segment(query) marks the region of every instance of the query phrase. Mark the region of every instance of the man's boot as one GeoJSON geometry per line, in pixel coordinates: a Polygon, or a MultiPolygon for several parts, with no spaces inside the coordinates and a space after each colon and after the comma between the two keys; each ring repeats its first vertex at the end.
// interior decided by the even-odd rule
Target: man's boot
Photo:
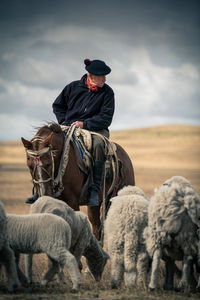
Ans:
{"type": "Polygon", "coordinates": [[[97,206],[99,205],[99,201],[98,200],[99,196],[98,196],[101,185],[105,162],[103,161],[96,161],[94,162],[93,173],[93,183],[90,188],[89,191],[89,196],[87,204],[89,206],[97,206]]]}
{"type": "Polygon", "coordinates": [[[38,196],[37,192],[33,194],[32,197],[26,198],[28,199],[24,202],[28,204],[33,204],[38,198],[38,196]]]}

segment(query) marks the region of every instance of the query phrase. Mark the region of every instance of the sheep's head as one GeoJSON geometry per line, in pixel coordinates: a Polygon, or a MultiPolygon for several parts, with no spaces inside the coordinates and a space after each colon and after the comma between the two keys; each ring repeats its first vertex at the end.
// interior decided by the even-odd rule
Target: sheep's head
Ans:
{"type": "Polygon", "coordinates": [[[163,184],[164,185],[171,186],[173,184],[177,184],[183,187],[192,187],[191,183],[184,177],[182,176],[172,176],[172,177],[166,180],[163,184]]]}
{"type": "Polygon", "coordinates": [[[90,246],[88,246],[85,250],[83,255],[86,257],[86,261],[89,269],[92,275],[96,281],[100,281],[102,275],[104,270],[105,264],[106,266],[107,261],[110,257],[109,256],[103,249],[100,245],[100,242],[96,240],[96,238],[92,235],[91,239],[90,240],[90,246]]]}
{"type": "Polygon", "coordinates": [[[102,249],[101,248],[102,254],[97,257],[93,256],[90,256],[89,260],[88,258],[86,258],[87,264],[90,271],[96,281],[100,281],[104,270],[104,268],[106,264],[108,259],[110,258],[108,254],[102,249]]]}
{"type": "Polygon", "coordinates": [[[193,223],[195,223],[200,229],[200,196],[196,194],[192,188],[185,188],[184,190],[185,194],[184,201],[184,205],[187,210],[188,214],[190,217],[193,223]]]}

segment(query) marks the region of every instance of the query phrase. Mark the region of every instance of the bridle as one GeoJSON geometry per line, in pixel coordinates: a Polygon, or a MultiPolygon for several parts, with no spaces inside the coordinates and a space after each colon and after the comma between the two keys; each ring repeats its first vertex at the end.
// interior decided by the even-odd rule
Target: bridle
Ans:
{"type": "MultiPolygon", "coordinates": [[[[32,176],[32,180],[35,186],[35,184],[38,184],[39,185],[41,197],[42,196],[45,194],[45,188],[44,183],[46,183],[50,181],[54,182],[54,175],[55,165],[54,158],[56,154],[56,150],[52,150],[51,144],[49,147],[46,147],[40,150],[32,150],[28,149],[26,150],[27,154],[27,157],[31,157],[34,161],[34,166],[33,170],[31,174],[32,176]],[[42,157],[43,155],[49,153],[51,157],[52,167],[51,175],[43,166],[42,159],[42,157]],[[42,171],[48,175],[48,177],[47,179],[43,179],[42,175],[42,171]],[[36,170],[37,170],[39,179],[37,181],[35,178],[34,179],[36,170]]],[[[43,141],[43,139],[41,137],[37,136],[31,141],[43,141]]]]}
{"type": "MultiPolygon", "coordinates": [[[[75,129],[75,125],[71,125],[67,131],[67,134],[65,134],[63,151],[61,157],[57,175],[55,179],[55,164],[54,157],[56,156],[57,150],[53,150],[51,145],[40,150],[32,150],[28,149],[26,150],[27,154],[27,157],[30,157],[34,159],[34,168],[32,173],[33,183],[39,185],[40,191],[41,196],[45,195],[45,190],[44,183],[46,183],[50,181],[52,181],[52,185],[51,186],[54,198],[55,197],[56,198],[61,194],[64,189],[62,179],[64,175],[66,168],[68,164],[69,157],[70,141],[72,138],[73,133],[75,129]],[[49,173],[42,165],[41,157],[46,153],[50,153],[52,164],[52,169],[51,176],[49,173]],[[38,172],[39,180],[35,180],[34,177],[36,168],[38,172]],[[43,179],[42,176],[42,170],[49,176],[47,179],[43,179]]],[[[32,140],[32,142],[37,141],[44,141],[44,139],[39,136],[35,136],[32,140]]]]}

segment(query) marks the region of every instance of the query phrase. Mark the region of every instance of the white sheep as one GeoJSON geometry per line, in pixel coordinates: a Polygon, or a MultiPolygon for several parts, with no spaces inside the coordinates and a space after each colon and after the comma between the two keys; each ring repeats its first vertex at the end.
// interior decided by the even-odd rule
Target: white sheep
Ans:
{"type": "Polygon", "coordinates": [[[46,253],[52,263],[51,267],[45,275],[42,281],[42,285],[46,285],[54,276],[58,271],[60,266],[66,266],[71,278],[73,286],[73,291],[77,291],[81,284],[81,277],[75,257],[68,251],[71,245],[71,230],[67,222],[64,221],[61,217],[51,214],[46,213],[44,214],[22,215],[16,215],[8,214],[7,217],[8,230],[9,244],[16,254],[21,253],[29,254],[30,253],[46,253]]]}
{"type": "Polygon", "coordinates": [[[137,285],[146,289],[146,280],[147,270],[149,266],[149,258],[146,249],[143,236],[143,230],[147,225],[148,207],[149,201],[145,196],[143,192],[139,187],[133,186],[126,186],[118,192],[118,196],[111,199],[112,204],[108,212],[105,224],[105,241],[111,260],[111,288],[117,288],[124,275],[125,286],[132,287],[135,285],[137,277],[137,285]]]}
{"type": "MultiPolygon", "coordinates": [[[[188,294],[191,278],[190,278],[192,262],[197,255],[198,243],[197,229],[199,228],[200,222],[200,199],[187,179],[180,176],[174,176],[168,180],[159,188],[155,192],[149,204],[148,219],[148,226],[145,230],[144,234],[146,241],[147,250],[152,259],[152,266],[151,277],[149,285],[149,289],[152,290],[156,288],[157,284],[160,259],[163,258],[169,265],[169,273],[173,268],[174,260],[182,260],[183,264],[182,279],[180,285],[184,287],[184,292],[188,294]]],[[[168,282],[172,288],[173,286],[173,282],[168,282]]]]}
{"type": "Polygon", "coordinates": [[[8,241],[7,222],[6,214],[3,205],[0,200],[0,266],[1,268],[1,264],[5,266],[8,280],[8,291],[13,293],[15,286],[16,288],[19,284],[16,267],[14,254],[9,245],[8,241]]]}
{"type": "MultiPolygon", "coordinates": [[[[69,250],[75,257],[78,263],[80,262],[81,256],[85,256],[87,264],[91,273],[96,281],[100,281],[104,268],[109,257],[107,253],[103,250],[99,243],[93,234],[87,217],[84,213],[79,211],[75,211],[64,202],[62,200],[58,200],[49,196],[41,196],[35,203],[31,205],[30,214],[39,213],[50,213],[58,215],[64,219],[68,224],[71,230],[71,245],[69,250]]],[[[32,258],[30,256],[26,258],[25,264],[26,266],[26,273],[31,281],[32,279],[32,258]]]]}

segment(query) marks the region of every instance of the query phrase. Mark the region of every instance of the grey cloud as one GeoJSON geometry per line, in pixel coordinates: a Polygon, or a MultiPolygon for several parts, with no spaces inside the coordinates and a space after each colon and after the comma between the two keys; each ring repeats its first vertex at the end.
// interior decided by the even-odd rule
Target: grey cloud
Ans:
{"type": "Polygon", "coordinates": [[[4,85],[1,83],[0,84],[0,95],[6,93],[6,89],[4,85]]]}
{"type": "MultiPolygon", "coordinates": [[[[112,73],[107,78],[107,83],[113,87],[116,97],[116,111],[111,128],[128,128],[162,122],[182,121],[189,122],[200,122],[199,109],[199,100],[200,91],[196,83],[199,79],[200,43],[199,37],[200,33],[199,14],[200,2],[196,0],[150,0],[114,0],[97,2],[73,1],[63,0],[53,1],[1,0],[0,5],[0,37],[1,41],[0,54],[0,83],[1,123],[11,116],[13,123],[20,127],[24,123],[28,129],[28,124],[54,118],[51,107],[52,102],[66,84],[73,80],[79,79],[85,72],[83,62],[84,58],[99,58],[104,60],[112,67],[112,73]],[[191,69],[191,76],[180,68],[188,64],[191,69]],[[172,89],[177,89],[177,93],[170,93],[172,89]],[[197,78],[193,77],[193,72],[197,74],[197,78]],[[23,121],[19,123],[19,115],[23,121]]],[[[19,136],[20,128],[16,128],[16,138],[19,136]]]]}
{"type": "Polygon", "coordinates": [[[174,98],[170,97],[170,98],[165,94],[161,95],[162,101],[165,105],[158,105],[152,106],[150,111],[150,115],[169,116],[172,118],[184,118],[185,120],[189,120],[193,118],[197,120],[200,120],[200,107],[199,94],[192,95],[190,98],[174,98]]]}
{"type": "MultiPolygon", "coordinates": [[[[180,0],[150,0],[152,1],[145,0],[141,1],[133,0],[120,1],[122,0],[101,1],[100,4],[94,1],[92,5],[84,1],[69,1],[59,0],[58,2],[42,0],[42,2],[38,0],[32,1],[20,0],[16,1],[12,0],[2,0],[0,18],[4,24],[8,31],[23,34],[26,38],[29,33],[34,36],[37,32],[32,32],[32,28],[37,24],[36,29],[41,31],[42,29],[53,28],[56,26],[66,26],[70,25],[79,26],[88,26],[94,28],[101,28],[117,34],[126,36],[126,41],[135,42],[142,42],[154,43],[157,39],[156,35],[150,34],[151,41],[149,39],[150,27],[153,33],[162,30],[165,41],[168,35],[168,43],[179,45],[182,40],[187,48],[198,39],[199,14],[198,13],[200,5],[199,0],[192,0],[188,1],[180,0]]],[[[161,34],[159,38],[163,38],[161,34]]]]}
{"type": "Polygon", "coordinates": [[[28,115],[26,116],[34,115],[37,119],[41,117],[41,113],[39,113],[43,111],[48,107],[44,107],[44,105],[40,105],[42,106],[44,110],[40,110],[39,107],[34,107],[33,103],[31,100],[29,103],[28,98],[26,101],[22,101],[22,98],[21,100],[17,94],[17,97],[9,97],[9,101],[6,101],[6,97],[1,98],[1,104],[3,104],[2,106],[1,113],[4,114],[9,114],[12,118],[12,116],[17,114],[20,115],[28,115]]]}

